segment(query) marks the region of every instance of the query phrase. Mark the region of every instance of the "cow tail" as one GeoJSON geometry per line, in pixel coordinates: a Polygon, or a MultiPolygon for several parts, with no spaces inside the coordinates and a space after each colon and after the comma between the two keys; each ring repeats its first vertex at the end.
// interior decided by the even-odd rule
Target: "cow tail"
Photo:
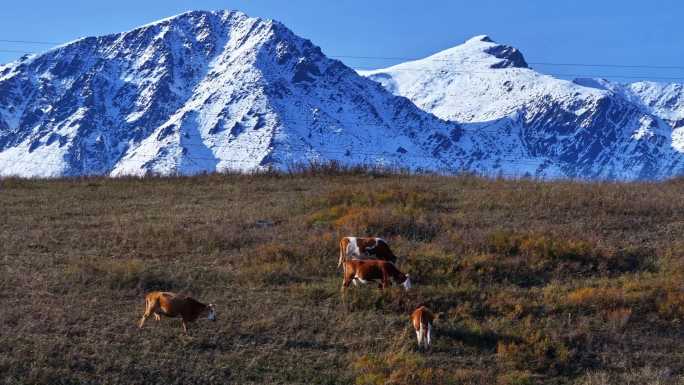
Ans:
{"type": "Polygon", "coordinates": [[[340,249],[338,265],[338,269],[339,269],[343,262],[344,253],[343,246],[344,243],[342,239],[339,246],[340,248],[340,249]]]}

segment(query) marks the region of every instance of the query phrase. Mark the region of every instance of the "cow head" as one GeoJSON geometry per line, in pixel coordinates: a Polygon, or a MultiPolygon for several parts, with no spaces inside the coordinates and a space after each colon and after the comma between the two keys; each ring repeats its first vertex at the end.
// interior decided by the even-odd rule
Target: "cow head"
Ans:
{"type": "Polygon", "coordinates": [[[402,284],[403,288],[404,286],[405,290],[407,290],[411,288],[411,283],[410,278],[408,274],[406,274],[406,278],[402,284]]]}
{"type": "Polygon", "coordinates": [[[208,313],[207,318],[212,321],[216,321],[216,315],[215,308],[213,304],[209,304],[208,306],[207,304],[208,313]]]}

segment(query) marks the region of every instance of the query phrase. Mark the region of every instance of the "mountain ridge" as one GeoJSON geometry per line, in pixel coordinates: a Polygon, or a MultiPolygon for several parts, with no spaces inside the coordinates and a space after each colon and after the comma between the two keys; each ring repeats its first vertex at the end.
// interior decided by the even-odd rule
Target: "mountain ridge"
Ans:
{"type": "Polygon", "coordinates": [[[684,123],[683,93],[678,86],[656,86],[647,84],[626,86],[599,80],[562,80],[534,71],[517,48],[497,43],[487,35],[475,36],[462,44],[424,58],[373,71],[358,72],[327,56],[309,40],[299,37],[278,21],[250,17],[239,11],[190,11],[117,34],[83,38],[0,67],[0,176],[50,177],[80,175],[160,175],[287,168],[294,164],[335,161],[345,165],[367,164],[450,173],[468,172],[489,175],[621,180],[662,179],[683,174],[684,123]]]}
{"type": "Polygon", "coordinates": [[[457,124],[446,122],[422,111],[403,98],[392,95],[374,82],[361,77],[337,60],[329,59],[310,41],[297,36],[279,22],[251,17],[235,11],[191,11],[122,33],[86,38],[39,55],[0,67],[0,98],[6,108],[0,110],[0,172],[6,175],[45,176],[96,174],[112,175],[185,174],[230,170],[250,170],[269,167],[284,168],[293,163],[335,160],[344,164],[371,163],[411,168],[439,169],[448,165],[430,153],[436,139],[449,140],[447,135],[460,129],[457,124]],[[354,156],[352,151],[371,155],[354,156]],[[22,166],[34,162],[36,167],[22,166]]]}
{"type": "Polygon", "coordinates": [[[490,52],[514,52],[522,58],[522,53],[512,47],[497,43],[488,37],[476,36],[459,45],[421,59],[398,64],[384,69],[358,72],[379,82],[389,91],[408,98],[421,108],[446,120],[476,125],[485,123],[491,133],[476,129],[471,136],[495,163],[499,159],[503,168],[516,172],[515,163],[536,162],[555,166],[553,171],[537,170],[531,176],[591,179],[618,179],[622,180],[661,179],[683,174],[684,162],[677,135],[662,116],[621,92],[612,91],[605,87],[589,86],[581,81],[562,80],[535,71],[527,66],[498,66],[499,59],[490,52]]]}

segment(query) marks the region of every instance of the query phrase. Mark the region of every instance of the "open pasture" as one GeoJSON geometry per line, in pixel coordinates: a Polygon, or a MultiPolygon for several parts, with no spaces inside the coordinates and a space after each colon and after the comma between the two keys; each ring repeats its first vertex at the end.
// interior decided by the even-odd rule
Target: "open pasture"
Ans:
{"type": "Polygon", "coordinates": [[[445,177],[320,169],[289,175],[216,175],[175,178],[121,179],[3,180],[0,199],[0,384],[46,383],[173,384],[205,383],[268,384],[683,384],[684,369],[684,181],[629,184],[487,180],[474,177],[445,177]],[[382,293],[373,285],[349,288],[347,308],[340,299],[341,271],[337,269],[339,238],[348,235],[385,237],[399,258],[398,266],[412,277],[413,288],[407,292],[396,286],[382,293]],[[144,308],[144,293],[153,290],[179,291],[216,305],[217,321],[199,320],[189,326],[190,336],[183,336],[178,319],[149,320],[142,331],[136,327],[144,308]],[[409,318],[411,311],[423,303],[441,315],[434,325],[432,351],[419,352],[409,318]]]}

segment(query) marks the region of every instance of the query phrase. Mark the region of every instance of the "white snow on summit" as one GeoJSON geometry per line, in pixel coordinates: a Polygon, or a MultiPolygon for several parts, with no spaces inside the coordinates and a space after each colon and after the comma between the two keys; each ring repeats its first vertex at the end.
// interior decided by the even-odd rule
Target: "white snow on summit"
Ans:
{"type": "Polygon", "coordinates": [[[380,70],[362,72],[362,76],[339,61],[327,58],[318,47],[275,21],[250,17],[237,11],[192,11],[118,34],[85,38],[0,66],[0,176],[49,177],[77,175],[106,175],[191,174],[229,170],[285,169],[297,163],[336,161],[346,165],[367,164],[453,173],[466,172],[491,175],[595,179],[662,179],[683,174],[684,130],[681,86],[642,82],[623,86],[595,79],[562,80],[531,70],[520,51],[483,35],[429,57],[380,70]]]}
{"type": "MultiPolygon", "coordinates": [[[[487,36],[477,36],[460,45],[419,60],[411,61],[383,69],[357,72],[378,82],[394,94],[407,97],[422,109],[444,119],[461,123],[465,131],[461,143],[468,142],[472,152],[482,159],[500,159],[497,169],[485,164],[478,165],[485,173],[500,170],[509,174],[521,174],[530,170],[529,164],[540,164],[532,176],[601,179],[643,179],[664,178],[683,174],[683,160],[677,145],[680,137],[667,123],[663,109],[670,111],[672,102],[662,90],[636,83],[627,87],[633,97],[629,98],[623,93],[618,94],[592,79],[590,83],[579,81],[573,82],[542,74],[528,67],[521,53],[515,48],[497,43],[487,36]],[[641,106],[641,99],[654,107],[648,110],[641,106]]],[[[682,89],[668,85],[673,94],[682,89]]]]}
{"type": "Polygon", "coordinates": [[[203,172],[287,167],[292,164],[335,160],[345,164],[370,163],[414,169],[458,170],[462,165],[449,156],[460,129],[458,125],[438,119],[358,74],[338,61],[326,58],[313,43],[297,36],[280,23],[229,11],[193,11],[162,20],[123,33],[80,39],[47,52],[0,67],[0,175],[43,176],[96,174],[101,175],[192,174],[203,172]]]}

